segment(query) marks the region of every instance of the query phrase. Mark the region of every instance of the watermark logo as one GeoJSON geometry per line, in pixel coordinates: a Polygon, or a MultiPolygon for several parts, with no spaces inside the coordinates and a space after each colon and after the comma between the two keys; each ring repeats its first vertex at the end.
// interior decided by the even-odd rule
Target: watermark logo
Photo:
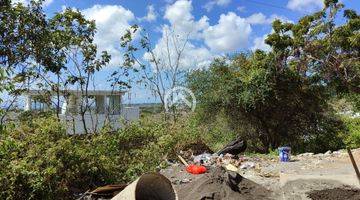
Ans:
{"type": "Polygon", "coordinates": [[[194,111],[196,107],[196,99],[194,93],[189,89],[185,87],[177,86],[179,87],[175,87],[169,90],[165,93],[165,108],[168,113],[172,107],[186,107],[191,109],[191,111],[194,111]]]}

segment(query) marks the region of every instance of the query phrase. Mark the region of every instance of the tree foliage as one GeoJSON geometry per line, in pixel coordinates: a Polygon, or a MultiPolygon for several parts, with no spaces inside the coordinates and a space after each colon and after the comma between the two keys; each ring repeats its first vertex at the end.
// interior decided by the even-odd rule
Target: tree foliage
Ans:
{"type": "Polygon", "coordinates": [[[273,33],[269,34],[265,42],[273,48],[269,53],[258,50],[249,54],[239,54],[227,60],[218,59],[213,62],[209,69],[198,70],[191,73],[188,77],[188,83],[200,102],[203,116],[206,120],[223,110],[234,129],[239,131],[242,136],[251,140],[255,149],[261,146],[260,151],[266,151],[270,148],[274,149],[281,145],[291,145],[297,151],[309,150],[318,151],[340,148],[345,144],[338,138],[345,133],[344,125],[333,113],[328,104],[329,97],[351,97],[355,105],[358,104],[360,77],[359,33],[360,27],[360,17],[354,10],[347,10],[343,12],[345,22],[341,24],[337,23],[338,16],[344,6],[336,0],[327,0],[323,9],[316,13],[302,17],[297,23],[282,22],[278,19],[273,22],[273,33]]]}
{"type": "MultiPolygon", "coordinates": [[[[304,78],[289,68],[283,68],[279,70],[276,64],[276,58],[275,54],[258,51],[251,55],[241,54],[233,58],[230,64],[222,60],[215,61],[209,69],[196,71],[189,75],[188,79],[189,87],[194,91],[200,104],[205,119],[211,119],[212,116],[216,116],[222,109],[234,130],[251,142],[253,146],[253,150],[265,152],[269,149],[274,149],[281,145],[291,145],[296,150],[304,150],[299,148],[306,145],[306,140],[310,140],[329,131],[341,131],[341,123],[332,116],[327,110],[326,100],[327,96],[323,85],[319,85],[316,80],[304,78]],[[335,126],[324,127],[331,123],[335,126]]],[[[342,147],[340,143],[332,148],[337,148],[342,147]]]]}
{"type": "MultiPolygon", "coordinates": [[[[0,26],[1,30],[0,47],[1,45],[0,64],[0,92],[6,92],[11,95],[18,96],[27,88],[31,87],[46,90],[49,96],[57,94],[57,98],[56,102],[46,102],[51,105],[55,105],[58,116],[60,111],[60,96],[67,96],[66,91],[68,88],[80,90],[83,98],[80,110],[82,115],[89,111],[89,107],[88,90],[94,87],[94,74],[108,64],[111,57],[106,51],[99,53],[96,45],[93,40],[96,32],[95,22],[87,19],[82,15],[80,11],[68,8],[56,14],[50,18],[45,15],[42,9],[41,1],[30,1],[29,5],[24,5],[20,3],[14,4],[9,1],[4,1],[1,6],[2,11],[0,15],[1,19],[0,26]]],[[[1,123],[5,115],[6,113],[1,116],[1,123]]]]}
{"type": "Polygon", "coordinates": [[[342,12],[344,5],[336,0],[326,0],[324,8],[320,11],[313,14],[302,17],[297,23],[284,23],[278,20],[273,22],[273,27],[274,33],[267,36],[266,43],[271,46],[273,51],[276,55],[280,66],[285,66],[293,68],[300,74],[307,77],[319,78],[319,82],[338,95],[351,96],[354,100],[360,92],[360,16],[353,10],[345,10],[342,12]],[[346,21],[343,23],[338,21],[346,21]]]}

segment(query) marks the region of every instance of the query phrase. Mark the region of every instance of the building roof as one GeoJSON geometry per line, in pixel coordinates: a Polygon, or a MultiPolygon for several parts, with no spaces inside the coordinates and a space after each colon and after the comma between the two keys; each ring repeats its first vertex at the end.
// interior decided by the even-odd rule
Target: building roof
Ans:
{"type": "MultiPolygon", "coordinates": [[[[105,96],[118,95],[122,95],[127,91],[121,91],[103,90],[88,90],[88,95],[93,96],[105,96]]],[[[39,90],[29,90],[24,92],[25,95],[29,95],[34,96],[41,95],[47,93],[53,93],[53,95],[57,95],[55,91],[39,90]]],[[[81,95],[81,91],[79,90],[60,90],[60,92],[62,95],[66,94],[81,95]]]]}

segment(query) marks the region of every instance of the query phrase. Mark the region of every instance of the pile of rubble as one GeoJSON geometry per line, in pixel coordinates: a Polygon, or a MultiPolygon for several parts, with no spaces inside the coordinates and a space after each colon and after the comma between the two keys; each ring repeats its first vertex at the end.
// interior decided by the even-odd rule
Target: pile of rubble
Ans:
{"type": "Polygon", "coordinates": [[[192,156],[192,161],[189,162],[191,163],[208,167],[219,167],[234,166],[234,167],[242,169],[255,168],[256,166],[255,162],[249,161],[252,160],[248,157],[244,156],[235,156],[231,154],[219,155],[215,153],[216,154],[203,153],[203,154],[192,156]]]}
{"type": "Polygon", "coordinates": [[[205,144],[200,142],[201,145],[196,145],[196,151],[190,148],[185,149],[180,151],[180,155],[182,162],[186,165],[188,164],[182,159],[185,158],[190,164],[199,165],[207,167],[225,167],[227,166],[233,169],[238,168],[242,169],[253,168],[255,167],[255,163],[249,161],[248,157],[242,156],[238,157],[237,155],[242,152],[246,151],[247,144],[245,140],[238,138],[228,144],[216,153],[213,153],[205,144]]]}

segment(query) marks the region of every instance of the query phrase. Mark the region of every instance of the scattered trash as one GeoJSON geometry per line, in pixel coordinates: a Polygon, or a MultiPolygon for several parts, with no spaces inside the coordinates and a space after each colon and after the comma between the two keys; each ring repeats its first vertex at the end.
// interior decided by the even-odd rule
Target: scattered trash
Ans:
{"type": "Polygon", "coordinates": [[[200,140],[190,144],[184,145],[186,146],[176,147],[176,149],[180,149],[178,152],[182,157],[188,160],[192,158],[191,157],[195,155],[199,155],[205,153],[213,154],[214,153],[205,143],[200,140]]]}
{"type": "Polygon", "coordinates": [[[196,165],[190,164],[192,165],[188,165],[186,168],[187,172],[188,172],[192,174],[202,174],[206,172],[207,171],[206,167],[200,165],[196,165]]]}
{"type": "Polygon", "coordinates": [[[225,156],[223,155],[219,155],[221,156],[217,157],[216,162],[217,166],[222,166],[230,164],[232,164],[237,167],[239,167],[241,163],[247,160],[245,157],[236,158],[232,155],[230,154],[226,154],[225,156]]]}
{"type": "Polygon", "coordinates": [[[178,157],[182,163],[186,166],[186,171],[192,174],[201,174],[206,172],[207,171],[206,167],[199,165],[195,165],[193,164],[189,165],[179,154],[178,157]]]}
{"type": "Polygon", "coordinates": [[[224,155],[228,153],[228,154],[237,155],[245,151],[247,147],[247,143],[246,140],[242,140],[241,138],[237,138],[237,139],[227,144],[224,148],[217,152],[218,156],[219,155],[223,154],[224,155]]]}
{"type": "Polygon", "coordinates": [[[196,156],[195,155],[193,161],[195,162],[193,163],[202,164],[208,164],[212,161],[211,160],[214,156],[212,154],[206,153],[201,154],[196,156]]]}
{"type": "Polygon", "coordinates": [[[190,179],[184,178],[186,179],[183,179],[179,182],[184,183],[188,183],[192,180],[190,179]]]}
{"type": "Polygon", "coordinates": [[[280,147],[278,148],[279,152],[279,158],[280,162],[288,162],[290,161],[291,149],[290,147],[280,147]]]}
{"type": "Polygon", "coordinates": [[[240,169],[246,169],[255,168],[255,163],[251,162],[244,162],[246,163],[242,163],[240,166],[240,169]]]}
{"type": "Polygon", "coordinates": [[[188,166],[188,164],[182,156],[178,155],[178,157],[182,163],[186,166],[188,166]]]}
{"type": "Polygon", "coordinates": [[[237,172],[238,170],[239,169],[235,166],[231,164],[229,164],[224,167],[224,168],[229,171],[232,171],[237,172]]]}

